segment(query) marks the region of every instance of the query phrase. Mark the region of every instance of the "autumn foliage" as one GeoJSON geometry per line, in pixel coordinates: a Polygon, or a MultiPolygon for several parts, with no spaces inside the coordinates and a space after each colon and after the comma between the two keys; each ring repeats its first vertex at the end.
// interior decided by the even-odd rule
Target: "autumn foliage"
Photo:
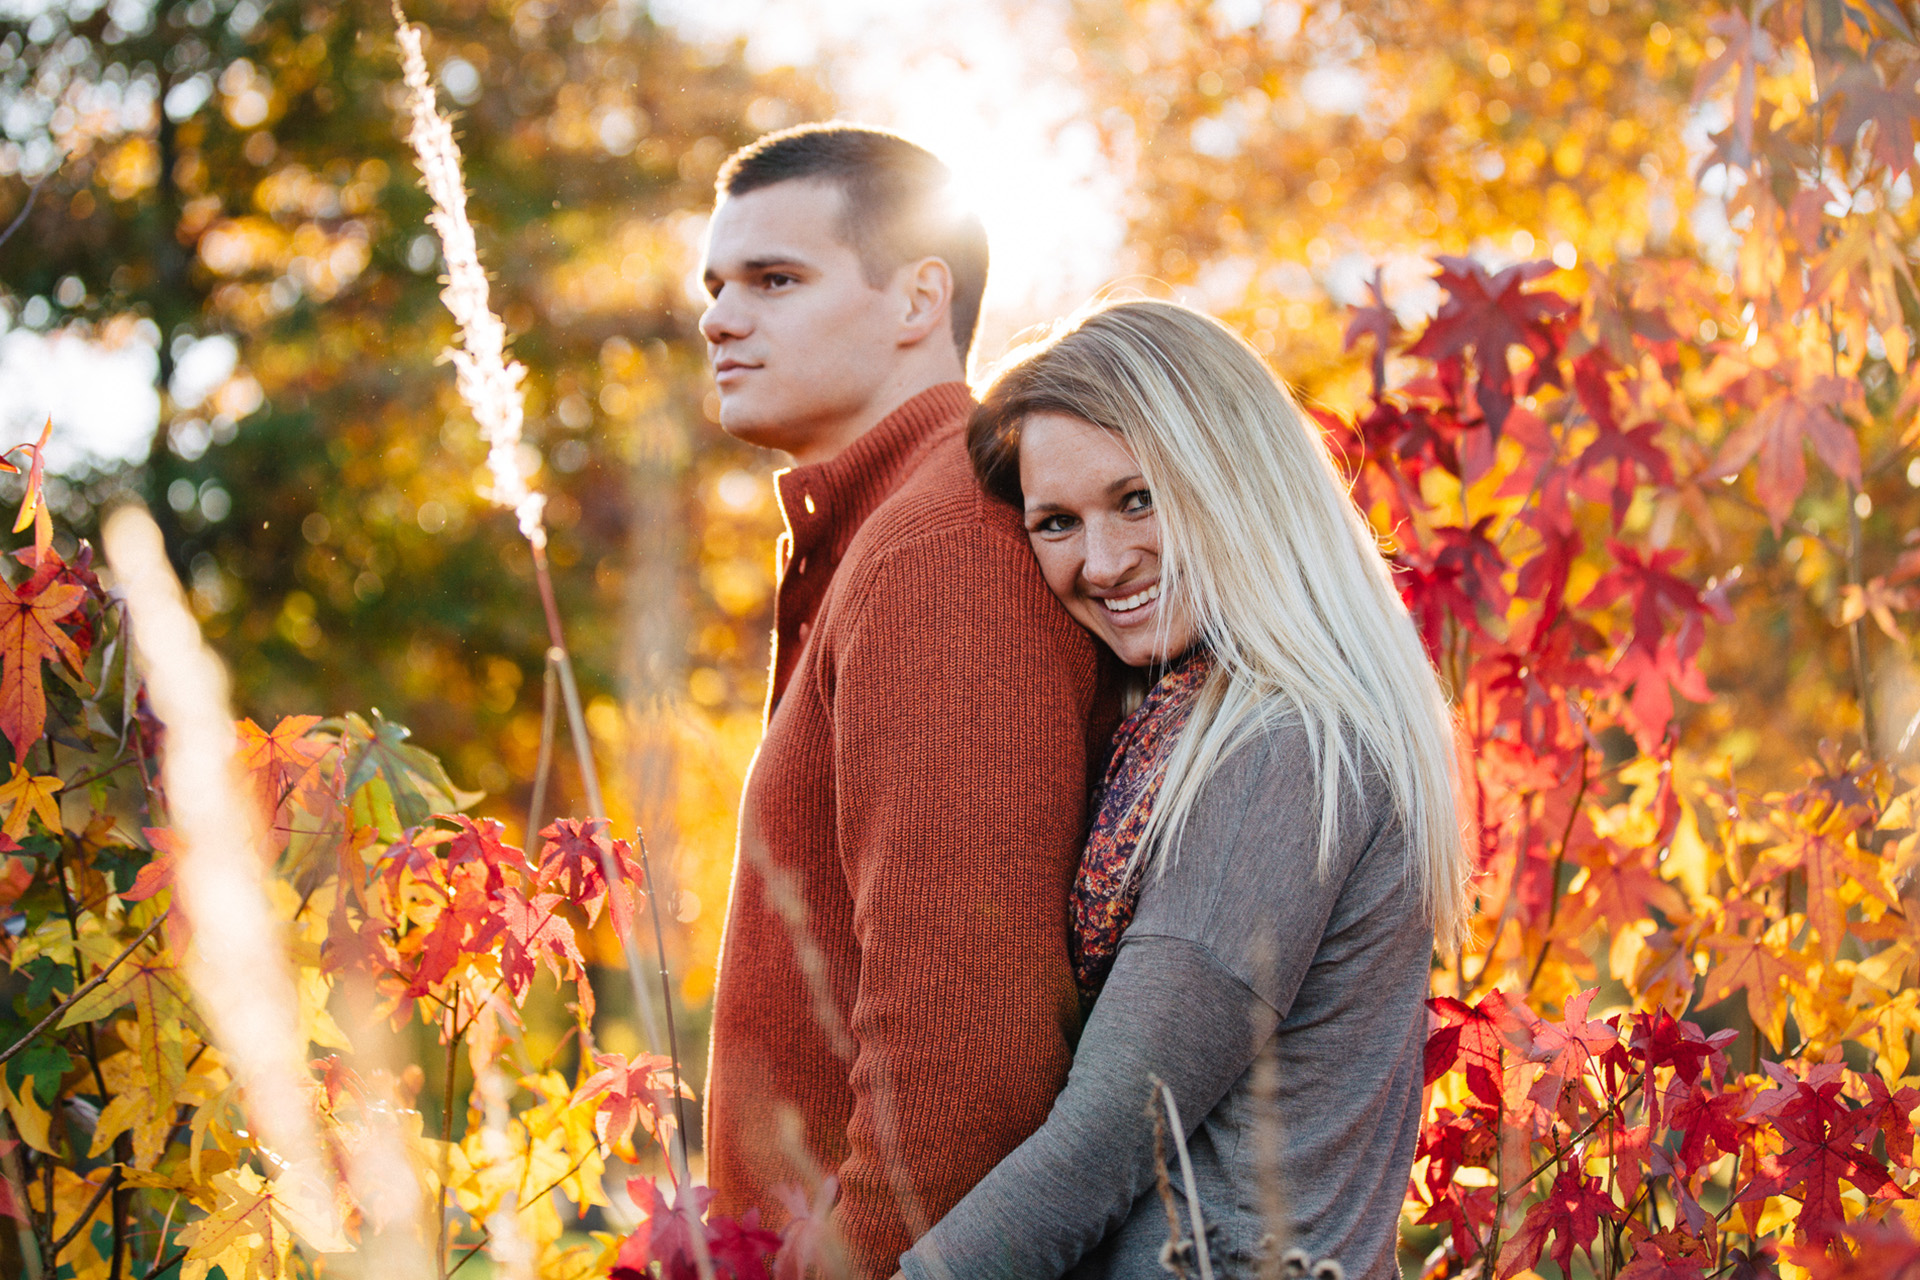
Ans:
{"type": "Polygon", "coordinates": [[[1346,341],[1371,357],[1372,396],[1357,413],[1322,413],[1373,522],[1390,541],[1406,600],[1458,706],[1479,859],[1477,939],[1436,971],[1427,1067],[1430,1105],[1408,1203],[1411,1223],[1439,1231],[1426,1272],[1516,1275],[1544,1266],[1652,1278],[1830,1269],[1856,1249],[1915,1256],[1902,1226],[1920,1218],[1911,1117],[1920,1100],[1908,1036],[1915,1026],[1910,881],[1920,774],[1895,764],[1913,734],[1876,735],[1867,625],[1904,648],[1920,549],[1910,525],[1880,562],[1863,524],[1914,443],[1908,328],[1915,306],[1907,258],[1916,45],[1905,19],[1882,5],[1821,28],[1825,8],[1715,21],[1724,54],[1701,75],[1702,97],[1731,82],[1732,116],[1700,163],[1723,176],[1738,227],[1729,274],[1658,261],[1633,264],[1580,300],[1541,285],[1555,265],[1440,259],[1438,314],[1410,336],[1380,295],[1355,311],[1346,341]],[[1841,510],[1845,582],[1830,616],[1850,637],[1863,729],[1820,746],[1794,786],[1753,788],[1726,754],[1687,734],[1688,706],[1717,698],[1705,661],[1712,636],[1764,602],[1743,591],[1743,559],[1779,556],[1788,528],[1818,537],[1818,512],[1841,510]],[[1789,111],[1756,97],[1756,83],[1789,94],[1776,54],[1805,24],[1812,100],[1789,111]],[[1733,310],[1745,325],[1703,323],[1733,310]]]}
{"type": "MultiPolygon", "coordinates": [[[[1920,1026],[1920,800],[1912,635],[1920,605],[1920,387],[1913,370],[1920,26],[1902,0],[1786,0],[1715,15],[1632,4],[1467,6],[1477,30],[1456,42],[1443,6],[1310,6],[1281,53],[1196,0],[1114,0],[1082,45],[1112,146],[1137,142],[1146,207],[1134,226],[1149,273],[1197,289],[1207,259],[1250,259],[1245,296],[1218,305],[1309,389],[1457,709],[1477,871],[1474,942],[1435,962],[1423,1126],[1403,1224],[1408,1266],[1429,1276],[1880,1277],[1920,1270],[1914,1033],[1920,1026]],[[1327,263],[1336,216],[1381,242],[1416,229],[1426,302],[1387,263],[1358,307],[1320,334],[1282,267],[1327,263]],[[1397,128],[1429,128],[1433,147],[1365,136],[1366,118],[1294,114],[1285,96],[1325,51],[1356,48],[1355,12],[1381,75],[1409,87],[1397,128]],[[1238,119],[1241,153],[1193,142],[1238,119]],[[1661,200],[1689,214],[1659,233],[1661,200]]],[[[832,1183],[793,1196],[787,1230],[704,1219],[705,1190],[667,1185],[657,1153],[690,1105],[665,1056],[609,1052],[592,977],[646,902],[634,849],[602,823],[560,818],[521,845],[398,726],[373,713],[242,722],[242,761],[267,832],[271,898],[288,928],[328,1181],[318,1200],[262,1148],[185,975],[190,938],[172,904],[179,857],[155,763],[167,748],[129,662],[124,609],[48,514],[42,439],[27,449],[19,549],[0,587],[0,1262],[72,1276],[271,1276],[409,1256],[449,1272],[484,1249],[501,1269],[556,1278],[790,1274],[821,1248],[832,1183]],[[628,1190],[637,1230],[603,1230],[612,1165],[639,1168],[628,1190]]],[[[602,357],[595,403],[635,406],[690,362],[595,332],[576,362],[602,357]]],[[[716,520],[699,553],[731,566],[765,558],[716,520]]],[[[733,653],[764,584],[699,641],[733,653]]],[[[553,401],[585,403],[591,380],[570,365],[551,377],[553,401]]],[[[482,98],[474,136],[529,134],[482,98]]],[[[269,389],[291,395],[306,365],[276,355],[269,389]]]]}

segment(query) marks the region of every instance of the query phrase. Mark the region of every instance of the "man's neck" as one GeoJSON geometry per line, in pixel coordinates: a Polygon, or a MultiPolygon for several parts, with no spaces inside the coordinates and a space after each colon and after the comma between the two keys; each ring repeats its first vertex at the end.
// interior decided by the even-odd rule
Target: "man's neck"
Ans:
{"type": "Polygon", "coordinates": [[[843,452],[902,406],[933,387],[965,380],[964,370],[956,354],[947,360],[918,363],[901,370],[898,376],[882,384],[862,410],[849,416],[840,424],[815,436],[804,450],[794,450],[791,455],[796,466],[808,466],[829,461],[843,452]]]}

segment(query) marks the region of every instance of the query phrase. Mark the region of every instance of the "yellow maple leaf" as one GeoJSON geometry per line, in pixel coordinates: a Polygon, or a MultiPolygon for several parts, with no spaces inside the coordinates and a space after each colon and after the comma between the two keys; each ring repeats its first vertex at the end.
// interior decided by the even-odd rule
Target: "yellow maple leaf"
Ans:
{"type": "Polygon", "coordinates": [[[4,1072],[0,1072],[0,1107],[11,1120],[15,1131],[28,1146],[51,1155],[56,1153],[49,1139],[50,1113],[40,1105],[33,1091],[30,1077],[21,1092],[15,1093],[9,1085],[4,1072]]]}
{"type": "Polygon", "coordinates": [[[8,806],[7,816],[0,825],[0,833],[16,840],[26,833],[30,816],[37,814],[49,828],[58,832],[62,826],[57,796],[65,785],[60,778],[52,775],[29,775],[14,762],[10,779],[0,786],[0,802],[8,806]]]}
{"type": "Polygon", "coordinates": [[[174,967],[152,960],[141,964],[130,961],[108,982],[70,1009],[61,1026],[94,1020],[131,1000],[137,1018],[131,1049],[102,1063],[103,1073],[120,1077],[96,1127],[91,1154],[102,1155],[121,1132],[133,1131],[133,1165],[152,1169],[163,1154],[173,1123],[175,1099],[186,1075],[181,1042],[184,1021],[190,1016],[184,983],[174,967]]]}
{"type": "Polygon", "coordinates": [[[181,1264],[181,1280],[203,1280],[216,1265],[229,1280],[255,1280],[256,1276],[276,1280],[287,1274],[287,1264],[293,1233],[276,1220],[271,1211],[273,1196],[262,1178],[250,1168],[243,1167],[218,1173],[211,1181],[220,1198],[207,1216],[184,1227],[176,1240],[188,1250],[181,1264]]]}
{"type": "Polygon", "coordinates": [[[269,1183],[252,1169],[244,1166],[218,1173],[210,1180],[220,1199],[209,1215],[183,1229],[177,1241],[188,1249],[181,1268],[182,1280],[202,1280],[217,1265],[229,1280],[276,1280],[289,1274],[288,1258],[296,1235],[320,1252],[341,1252],[351,1247],[341,1232],[334,1198],[324,1180],[303,1169],[290,1169],[269,1183]]]}
{"type": "Polygon", "coordinates": [[[121,1133],[132,1133],[132,1165],[137,1168],[152,1169],[163,1154],[173,1126],[175,1103],[185,1072],[178,1039],[169,1039],[159,1042],[154,1060],[158,1068],[152,1076],[143,1073],[140,1053],[131,1050],[114,1055],[101,1064],[111,1095],[97,1122],[89,1156],[97,1157],[108,1152],[121,1133]]]}

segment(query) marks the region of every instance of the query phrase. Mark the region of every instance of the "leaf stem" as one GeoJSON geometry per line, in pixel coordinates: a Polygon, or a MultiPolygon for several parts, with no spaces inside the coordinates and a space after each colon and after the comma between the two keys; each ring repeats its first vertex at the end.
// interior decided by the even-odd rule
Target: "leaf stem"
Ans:
{"type": "Polygon", "coordinates": [[[443,1144],[442,1164],[438,1202],[438,1237],[436,1256],[443,1280],[451,1274],[446,1267],[448,1243],[447,1186],[451,1171],[451,1133],[458,1048],[461,1038],[454,1028],[457,1017],[457,1006],[447,1014],[448,1035],[443,1090],[441,1139],[443,1144]]]}
{"type": "Polygon", "coordinates": [[[490,1230],[483,1229],[482,1239],[467,1250],[457,1263],[446,1273],[449,1278],[457,1272],[478,1253],[484,1249],[491,1239],[490,1230]]]}
{"type": "Polygon", "coordinates": [[[1564,867],[1572,830],[1578,819],[1590,782],[1591,747],[1582,739],[1580,778],[1557,849],[1550,883],[1552,894],[1541,947],[1530,973],[1525,992],[1530,995],[1552,947],[1552,933],[1562,898],[1560,879],[1564,867]]]}

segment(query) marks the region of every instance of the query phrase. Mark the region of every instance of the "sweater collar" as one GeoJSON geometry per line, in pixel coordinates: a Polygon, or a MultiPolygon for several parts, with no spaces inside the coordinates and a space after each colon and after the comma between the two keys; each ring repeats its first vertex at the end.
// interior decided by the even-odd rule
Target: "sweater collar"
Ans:
{"type": "Polygon", "coordinates": [[[836,563],[868,515],[897,487],[928,447],[963,420],[973,404],[965,383],[953,382],[930,387],[902,404],[835,457],[822,462],[789,468],[775,474],[776,493],[791,540],[790,556],[794,562],[823,553],[829,565],[836,563]]]}

